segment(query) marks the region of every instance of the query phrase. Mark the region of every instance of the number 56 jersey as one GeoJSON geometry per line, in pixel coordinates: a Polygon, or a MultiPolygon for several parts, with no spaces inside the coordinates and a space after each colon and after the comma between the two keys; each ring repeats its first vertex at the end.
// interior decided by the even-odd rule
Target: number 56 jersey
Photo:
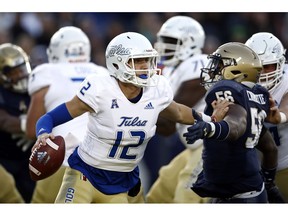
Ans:
{"type": "Polygon", "coordinates": [[[219,141],[206,139],[204,142],[205,149],[203,153],[204,167],[209,171],[205,177],[210,178],[210,174],[214,182],[230,183],[250,173],[252,177],[253,173],[257,176],[259,169],[258,158],[254,148],[258,142],[264,121],[270,108],[269,103],[269,92],[260,85],[255,85],[251,88],[237,82],[229,80],[223,80],[218,82],[207,92],[206,101],[207,106],[204,112],[208,115],[211,115],[213,111],[211,104],[213,100],[220,98],[226,99],[243,107],[247,113],[247,124],[245,133],[238,139],[234,141],[224,140],[219,141]],[[206,160],[204,159],[208,156],[206,160]]]}
{"type": "Polygon", "coordinates": [[[116,79],[110,76],[103,76],[93,75],[86,78],[82,84],[77,94],[78,98],[91,107],[95,112],[89,113],[88,130],[83,142],[78,149],[78,153],[82,160],[88,164],[94,167],[106,170],[122,172],[130,172],[136,167],[142,158],[148,142],[154,135],[156,130],[156,124],[159,113],[167,107],[173,101],[173,92],[166,78],[160,75],[154,75],[158,80],[158,85],[154,87],[144,87],[141,99],[136,103],[130,102],[125,96],[121,90],[116,79]]]}

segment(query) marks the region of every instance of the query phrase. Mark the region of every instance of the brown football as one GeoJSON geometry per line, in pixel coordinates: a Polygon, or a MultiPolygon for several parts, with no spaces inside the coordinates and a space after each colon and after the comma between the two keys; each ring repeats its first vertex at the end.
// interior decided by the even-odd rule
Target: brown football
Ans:
{"type": "Polygon", "coordinates": [[[40,147],[39,148],[35,148],[33,152],[31,154],[29,160],[29,170],[31,179],[35,181],[41,180],[46,178],[50,176],[56,172],[61,166],[63,162],[65,155],[65,141],[63,137],[61,136],[56,136],[53,140],[49,138],[46,141],[46,145],[40,145],[40,147]]]}

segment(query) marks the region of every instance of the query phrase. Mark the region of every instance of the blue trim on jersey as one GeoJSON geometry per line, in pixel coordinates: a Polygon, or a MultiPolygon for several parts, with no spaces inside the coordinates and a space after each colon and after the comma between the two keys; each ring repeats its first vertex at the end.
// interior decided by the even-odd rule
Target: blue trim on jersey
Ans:
{"type": "Polygon", "coordinates": [[[85,78],[72,78],[70,79],[74,82],[80,82],[84,81],[85,78]]]}
{"type": "Polygon", "coordinates": [[[139,182],[139,170],[138,165],[134,170],[130,172],[121,172],[105,170],[96,168],[91,166],[87,164],[79,157],[78,152],[78,146],[68,159],[68,162],[70,167],[79,171],[85,175],[85,176],[95,188],[105,194],[109,195],[128,192],[131,189],[139,182]]]}
{"type": "Polygon", "coordinates": [[[57,126],[73,119],[68,110],[65,103],[63,103],[54,109],[40,117],[36,124],[36,135],[38,136],[44,133],[51,133],[52,129],[57,126]]]}

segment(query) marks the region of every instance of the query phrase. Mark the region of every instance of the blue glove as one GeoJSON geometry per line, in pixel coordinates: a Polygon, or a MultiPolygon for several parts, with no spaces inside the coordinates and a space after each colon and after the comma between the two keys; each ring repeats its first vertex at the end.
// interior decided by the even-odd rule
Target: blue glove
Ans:
{"type": "MultiPolygon", "coordinates": [[[[193,125],[187,128],[188,132],[183,134],[184,137],[186,137],[187,144],[193,144],[196,140],[205,138],[206,137],[209,135],[212,129],[211,125],[208,123],[203,121],[199,115],[200,119],[198,120],[197,118],[197,122],[193,125]]],[[[193,115],[194,117],[194,112],[193,115]]],[[[194,118],[196,119],[195,116],[194,118]]]]}

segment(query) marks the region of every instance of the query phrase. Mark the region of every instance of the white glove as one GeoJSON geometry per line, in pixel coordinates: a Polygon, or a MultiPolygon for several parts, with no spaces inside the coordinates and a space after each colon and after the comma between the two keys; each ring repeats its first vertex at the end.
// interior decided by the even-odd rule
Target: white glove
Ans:
{"type": "Polygon", "coordinates": [[[12,137],[12,139],[18,140],[16,144],[17,147],[21,148],[22,151],[25,152],[32,146],[34,145],[35,141],[36,140],[31,140],[26,137],[25,134],[13,134],[12,137]]]}
{"type": "Polygon", "coordinates": [[[25,134],[26,128],[26,120],[27,122],[26,118],[27,120],[27,115],[25,114],[23,114],[19,116],[20,121],[20,125],[21,129],[25,134]]]}

